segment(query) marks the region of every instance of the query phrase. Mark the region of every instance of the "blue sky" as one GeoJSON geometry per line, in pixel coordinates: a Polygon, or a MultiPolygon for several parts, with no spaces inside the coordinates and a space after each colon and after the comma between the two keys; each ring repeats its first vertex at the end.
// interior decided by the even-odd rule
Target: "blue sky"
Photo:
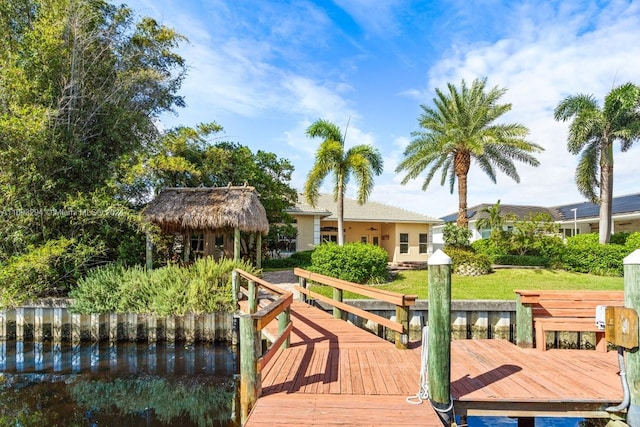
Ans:
{"type": "MultiPolygon", "coordinates": [[[[530,1],[466,0],[432,1],[379,0],[270,1],[233,0],[130,0],[125,2],[140,15],[151,16],[181,33],[190,40],[178,49],[191,68],[180,93],[186,97],[187,107],[162,118],[162,126],[169,127],[215,121],[225,127],[223,138],[252,148],[270,151],[296,165],[292,185],[301,190],[319,142],[305,137],[304,130],[318,118],[328,119],[344,129],[349,121],[346,145],[371,144],[379,149],[385,161],[384,173],[378,177],[371,199],[437,217],[457,211],[458,198],[436,180],[423,192],[421,179],[401,186],[402,176],[394,172],[413,131],[417,131],[421,104],[431,105],[435,88],[445,88],[448,81],[459,85],[462,78],[488,77],[488,85],[508,88],[502,101],[512,103],[512,111],[503,117],[505,122],[519,122],[531,129],[529,140],[544,147],[538,169],[519,164],[520,184],[500,174],[495,185],[473,166],[469,176],[468,206],[480,203],[555,205],[582,201],[573,180],[577,158],[566,151],[566,124],[553,121],[553,109],[567,94],[592,93],[600,102],[612,87],[630,81],[640,84],[640,1],[530,1]]],[[[637,165],[640,143],[625,153],[615,152],[614,196],[639,192],[637,165]]],[[[327,178],[323,189],[331,191],[331,181],[327,178]]],[[[352,187],[346,195],[355,196],[352,187]]]]}

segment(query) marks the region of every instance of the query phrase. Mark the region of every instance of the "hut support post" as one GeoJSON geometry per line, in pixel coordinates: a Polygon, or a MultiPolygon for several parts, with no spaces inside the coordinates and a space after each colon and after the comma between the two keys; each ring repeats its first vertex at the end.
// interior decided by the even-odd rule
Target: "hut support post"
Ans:
{"type": "Polygon", "coordinates": [[[521,303],[521,295],[516,294],[516,341],[518,346],[524,348],[533,348],[533,326],[532,307],[529,305],[525,305],[521,303]]]}
{"type": "MultiPolygon", "coordinates": [[[[640,352],[636,351],[628,351],[626,354],[626,362],[627,380],[630,390],[630,405],[627,411],[627,425],[632,426],[640,425],[640,352]]],[[[625,307],[631,308],[636,310],[636,312],[640,312],[640,249],[637,249],[623,260],[624,269],[624,281],[625,307]]]]}
{"type": "Polygon", "coordinates": [[[257,233],[256,240],[256,268],[261,269],[262,259],[262,235],[261,233],[257,233]]]}
{"type": "Polygon", "coordinates": [[[432,404],[446,425],[450,425],[452,420],[451,413],[450,372],[451,316],[451,258],[439,249],[428,259],[428,287],[429,291],[428,334],[429,338],[428,349],[428,361],[429,394],[432,404]]]}
{"type": "Polygon", "coordinates": [[[238,262],[240,259],[241,240],[240,237],[240,229],[236,227],[234,230],[234,261],[238,262]]]}
{"type": "Polygon", "coordinates": [[[146,266],[147,270],[152,270],[153,266],[153,242],[150,233],[146,233],[146,266]]]}

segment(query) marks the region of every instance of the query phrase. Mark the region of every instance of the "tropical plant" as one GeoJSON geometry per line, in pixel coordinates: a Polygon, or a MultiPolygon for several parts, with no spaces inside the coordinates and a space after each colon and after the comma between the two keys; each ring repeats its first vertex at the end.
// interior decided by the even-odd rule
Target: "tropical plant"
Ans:
{"type": "Polygon", "coordinates": [[[555,120],[562,121],[573,119],[569,127],[567,139],[567,149],[572,154],[581,155],[574,175],[579,192],[591,201],[600,205],[599,218],[599,242],[605,244],[610,241],[613,191],[613,142],[620,142],[622,152],[627,151],[640,136],[640,87],[629,82],[613,89],[606,95],[603,108],[599,105],[593,95],[582,94],[570,95],[560,102],[554,112],[555,120]],[[595,194],[599,188],[599,195],[595,194]]]}
{"type": "Polygon", "coordinates": [[[334,277],[351,282],[363,284],[367,283],[371,284],[382,283],[386,281],[388,272],[388,253],[382,247],[358,242],[353,242],[340,246],[334,243],[325,243],[316,247],[311,256],[312,264],[309,270],[328,276],[334,277]]]}
{"type": "Polygon", "coordinates": [[[496,120],[511,109],[511,104],[498,104],[499,100],[507,90],[496,87],[486,91],[486,78],[474,80],[470,88],[463,79],[460,90],[449,82],[447,94],[436,88],[436,96],[433,100],[434,108],[421,105],[423,111],[419,119],[419,125],[425,131],[413,132],[414,138],[404,151],[404,159],[397,167],[396,172],[407,172],[402,181],[403,185],[428,170],[421,189],[426,190],[437,171],[441,170],[441,186],[448,180],[452,194],[457,179],[459,204],[457,222],[458,226],[468,227],[467,208],[468,175],[473,159],[492,182],[496,183],[496,168],[519,183],[520,177],[513,162],[516,160],[537,167],[539,162],[531,153],[544,151],[542,147],[525,139],[529,131],[525,126],[517,123],[495,124],[496,120]]]}
{"type": "Polygon", "coordinates": [[[445,251],[449,248],[467,249],[470,248],[470,243],[471,231],[466,227],[462,227],[455,224],[451,222],[446,223],[443,229],[443,238],[445,245],[445,251]]]}
{"type": "Polygon", "coordinates": [[[357,200],[359,204],[365,204],[373,188],[374,183],[373,176],[382,174],[383,168],[383,160],[378,150],[370,145],[357,145],[345,150],[345,136],[336,125],[328,121],[318,119],[307,128],[306,133],[310,138],[323,138],[315,156],[315,162],[307,177],[305,184],[305,198],[308,203],[315,207],[319,194],[319,188],[327,175],[332,174],[334,183],[334,199],[337,203],[338,229],[338,245],[342,246],[344,242],[344,194],[352,173],[357,183],[357,200]]]}

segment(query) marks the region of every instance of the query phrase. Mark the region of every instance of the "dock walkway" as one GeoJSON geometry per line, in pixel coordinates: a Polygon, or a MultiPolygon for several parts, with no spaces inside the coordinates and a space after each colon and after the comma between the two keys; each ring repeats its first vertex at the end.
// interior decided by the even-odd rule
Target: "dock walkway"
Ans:
{"type": "MultiPolygon", "coordinates": [[[[430,404],[410,405],[405,399],[419,391],[420,361],[420,348],[417,344],[408,350],[398,350],[389,342],[304,303],[294,302],[291,308],[293,327],[290,348],[279,351],[262,372],[262,393],[248,419],[246,426],[276,425],[337,425],[370,426],[400,425],[443,426],[430,404]]],[[[507,416],[520,417],[553,416],[594,418],[609,416],[602,408],[619,403],[622,397],[615,352],[601,353],[585,350],[550,350],[546,352],[520,348],[505,340],[458,340],[452,342],[451,389],[457,415],[476,416],[507,416]]]]}

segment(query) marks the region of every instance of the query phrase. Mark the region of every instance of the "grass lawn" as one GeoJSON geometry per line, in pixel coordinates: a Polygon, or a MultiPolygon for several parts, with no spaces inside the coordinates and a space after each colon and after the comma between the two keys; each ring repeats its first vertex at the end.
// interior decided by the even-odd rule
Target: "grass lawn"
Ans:
{"type": "MultiPolygon", "coordinates": [[[[474,299],[507,300],[515,299],[514,289],[529,290],[541,289],[552,290],[623,290],[623,277],[607,277],[568,272],[561,270],[537,269],[498,269],[492,274],[476,277],[452,275],[452,299],[474,299]]],[[[378,288],[406,294],[417,294],[420,299],[428,299],[428,270],[412,270],[399,273],[394,281],[386,284],[375,286],[378,288]]],[[[328,296],[331,295],[331,289],[313,289],[328,296]]],[[[345,299],[362,297],[344,294],[345,299]]]]}

